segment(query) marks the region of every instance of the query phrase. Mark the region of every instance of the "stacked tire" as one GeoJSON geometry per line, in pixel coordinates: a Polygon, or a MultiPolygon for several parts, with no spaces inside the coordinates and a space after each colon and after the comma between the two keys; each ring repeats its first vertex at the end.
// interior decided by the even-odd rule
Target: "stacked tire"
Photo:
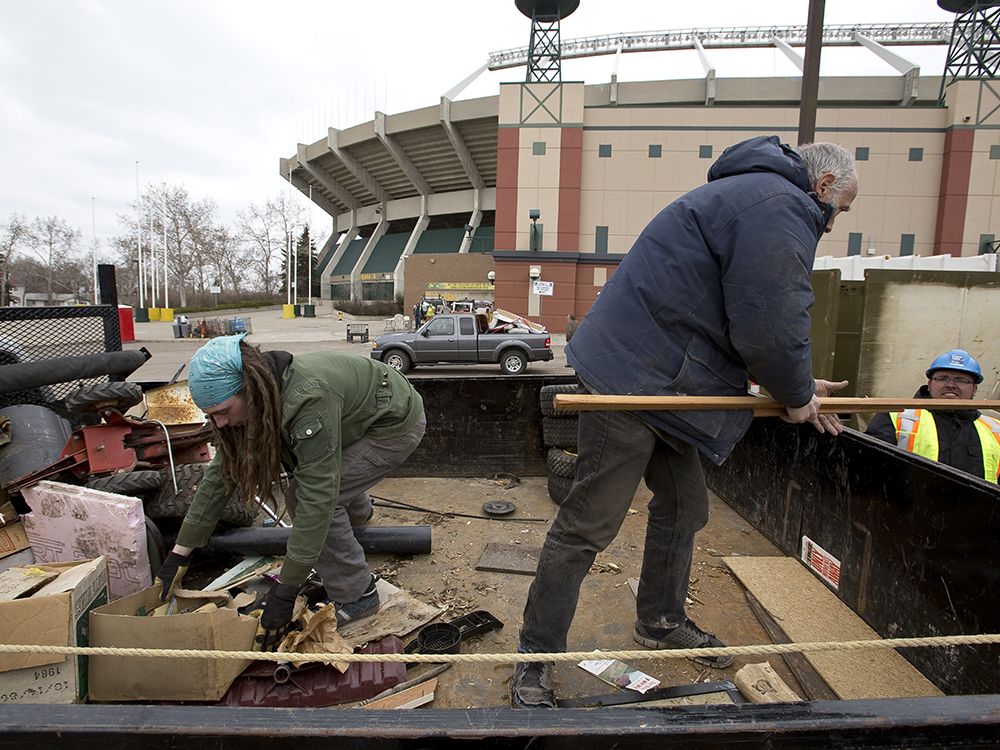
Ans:
{"type": "Polygon", "coordinates": [[[560,394],[573,394],[581,392],[577,384],[544,385],[540,391],[540,404],[542,413],[543,443],[547,447],[548,491],[550,498],[557,504],[561,504],[569,492],[574,482],[577,453],[578,412],[563,410],[555,412],[554,397],[560,394]]]}

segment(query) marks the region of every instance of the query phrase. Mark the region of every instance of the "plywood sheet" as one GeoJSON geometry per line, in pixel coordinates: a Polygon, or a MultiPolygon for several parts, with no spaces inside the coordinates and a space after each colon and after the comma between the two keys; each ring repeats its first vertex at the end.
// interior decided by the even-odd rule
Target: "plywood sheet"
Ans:
{"type": "MultiPolygon", "coordinates": [[[[881,638],[798,561],[788,557],[728,557],[725,562],[747,589],[752,592],[785,632],[792,642],[875,640],[881,638]]],[[[807,653],[808,659],[841,699],[887,698],[943,695],[940,691],[894,649],[807,653]]]]}

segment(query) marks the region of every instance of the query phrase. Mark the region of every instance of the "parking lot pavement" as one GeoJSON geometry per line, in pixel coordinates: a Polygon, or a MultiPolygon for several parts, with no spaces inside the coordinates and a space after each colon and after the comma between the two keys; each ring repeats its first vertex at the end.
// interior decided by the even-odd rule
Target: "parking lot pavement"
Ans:
{"type": "MultiPolygon", "coordinates": [[[[345,316],[341,319],[328,302],[316,304],[316,318],[283,319],[280,307],[245,310],[221,310],[187,316],[196,331],[198,320],[215,318],[229,320],[238,316],[252,332],[247,340],[265,350],[281,349],[296,354],[318,351],[343,351],[369,357],[370,343],[346,340],[347,323],[368,323],[370,339],[385,331],[385,318],[345,316]]],[[[201,338],[174,338],[173,323],[154,321],[145,323],[135,323],[135,341],[122,345],[127,351],[145,347],[153,356],[129,377],[131,381],[152,383],[170,381],[189,362],[192,355],[206,340],[201,338]]],[[[409,377],[491,377],[499,374],[499,365],[473,365],[465,366],[445,365],[441,366],[423,366],[410,373],[409,377]]],[[[565,337],[560,334],[552,334],[554,358],[551,362],[529,362],[527,373],[532,374],[572,375],[573,370],[565,366],[565,337]]],[[[181,371],[177,379],[186,379],[186,371],[181,371]]]]}

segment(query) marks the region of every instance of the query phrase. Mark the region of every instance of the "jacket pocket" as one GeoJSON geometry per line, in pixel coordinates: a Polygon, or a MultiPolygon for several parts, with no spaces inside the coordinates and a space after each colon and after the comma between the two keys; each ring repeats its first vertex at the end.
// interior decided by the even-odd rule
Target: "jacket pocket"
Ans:
{"type": "Polygon", "coordinates": [[[332,430],[325,426],[320,415],[309,415],[292,425],[289,431],[291,440],[291,447],[299,465],[306,464],[322,459],[329,454],[333,447],[335,439],[332,430]]]}
{"type": "MultiPolygon", "coordinates": [[[[694,336],[688,346],[680,369],[674,380],[667,384],[664,390],[671,395],[714,396],[746,395],[746,371],[726,355],[702,338],[694,336]]],[[[745,429],[746,416],[741,412],[713,411],[673,411],[670,416],[692,429],[694,437],[718,438],[729,422],[738,421],[745,429]]]]}
{"type": "Polygon", "coordinates": [[[375,405],[376,409],[381,410],[388,408],[392,399],[392,387],[388,379],[388,375],[384,374],[379,384],[376,389],[375,400],[375,405]]]}

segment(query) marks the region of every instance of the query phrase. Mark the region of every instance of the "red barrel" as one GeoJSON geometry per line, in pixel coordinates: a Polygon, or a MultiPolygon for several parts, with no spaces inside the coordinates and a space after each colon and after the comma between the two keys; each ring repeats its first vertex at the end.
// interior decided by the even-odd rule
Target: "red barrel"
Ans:
{"type": "Polygon", "coordinates": [[[131,307],[126,305],[118,305],[118,314],[120,330],[120,334],[122,343],[135,342],[135,335],[133,319],[133,312],[131,307]]]}

